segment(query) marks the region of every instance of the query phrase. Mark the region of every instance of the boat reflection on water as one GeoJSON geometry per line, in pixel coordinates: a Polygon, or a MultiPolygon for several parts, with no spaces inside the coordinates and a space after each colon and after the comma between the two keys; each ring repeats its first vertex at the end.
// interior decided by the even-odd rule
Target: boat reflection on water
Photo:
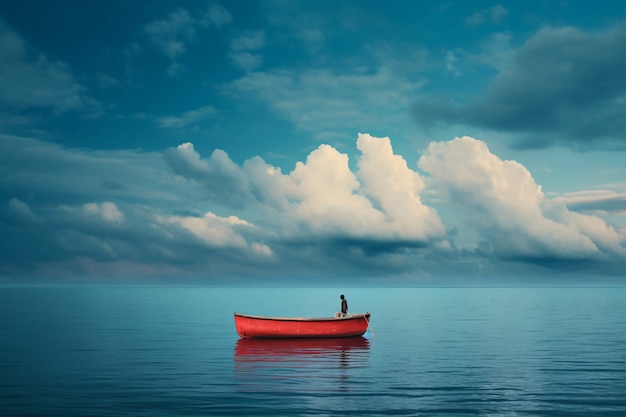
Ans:
{"type": "Polygon", "coordinates": [[[303,388],[303,383],[316,385],[321,384],[318,388],[325,390],[329,382],[335,382],[333,389],[345,390],[352,374],[360,368],[366,367],[369,359],[370,340],[361,337],[344,338],[280,339],[242,338],[237,341],[234,355],[236,375],[241,388],[256,390],[269,390],[276,389],[289,390],[295,387],[303,388]]]}
{"type": "Polygon", "coordinates": [[[296,357],[300,356],[304,359],[313,355],[329,357],[336,356],[349,353],[351,351],[361,351],[369,349],[369,341],[362,337],[350,337],[348,338],[309,338],[297,339],[298,338],[287,339],[240,338],[235,348],[235,356],[237,361],[292,360],[296,357]]]}

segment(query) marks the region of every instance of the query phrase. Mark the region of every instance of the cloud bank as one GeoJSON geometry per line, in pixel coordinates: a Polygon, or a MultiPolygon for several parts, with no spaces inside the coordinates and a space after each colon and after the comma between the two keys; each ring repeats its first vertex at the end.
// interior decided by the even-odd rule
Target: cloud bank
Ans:
{"type": "Polygon", "coordinates": [[[210,282],[227,282],[231,279],[324,279],[372,276],[383,281],[394,277],[416,283],[447,275],[497,277],[505,271],[556,273],[594,266],[594,270],[610,275],[622,270],[626,262],[625,231],[617,229],[600,216],[573,211],[560,198],[549,198],[520,163],[499,159],[481,140],[465,137],[430,144],[413,169],[405,159],[394,152],[390,139],[359,134],[355,145],[360,154],[354,161],[330,145],[321,145],[286,174],[257,156],[236,165],[222,149],[204,158],[189,142],[160,154],[134,151],[99,152],[72,150],[27,138],[3,137],[0,176],[0,231],[3,236],[0,275],[5,277],[96,276],[193,278],[210,282]]]}

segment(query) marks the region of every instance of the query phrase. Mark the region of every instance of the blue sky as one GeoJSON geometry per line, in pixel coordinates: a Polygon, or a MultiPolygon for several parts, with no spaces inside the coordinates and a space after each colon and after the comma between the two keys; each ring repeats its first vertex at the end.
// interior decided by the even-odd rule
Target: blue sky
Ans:
{"type": "Polygon", "coordinates": [[[626,7],[618,2],[546,1],[539,2],[277,1],[47,1],[0,2],[0,282],[185,282],[250,285],[271,282],[298,284],[341,283],[429,285],[590,284],[624,284],[626,255],[626,7]]]}

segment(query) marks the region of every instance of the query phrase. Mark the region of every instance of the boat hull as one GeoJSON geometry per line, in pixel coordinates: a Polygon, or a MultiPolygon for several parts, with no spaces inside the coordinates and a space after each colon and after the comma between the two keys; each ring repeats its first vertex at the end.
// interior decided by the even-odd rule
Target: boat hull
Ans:
{"type": "Polygon", "coordinates": [[[241,338],[333,338],[362,336],[368,328],[370,313],[351,315],[347,317],[334,318],[330,317],[316,318],[289,318],[275,317],[253,316],[235,313],[235,324],[237,332],[241,338]]]}

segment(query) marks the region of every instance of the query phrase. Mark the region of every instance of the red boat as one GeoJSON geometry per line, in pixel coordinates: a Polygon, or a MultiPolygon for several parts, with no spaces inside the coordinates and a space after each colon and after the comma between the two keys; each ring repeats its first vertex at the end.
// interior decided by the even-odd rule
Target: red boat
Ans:
{"type": "Polygon", "coordinates": [[[367,330],[369,323],[370,313],[349,315],[345,317],[296,318],[255,316],[236,313],[234,315],[237,333],[244,338],[326,338],[355,337],[362,336],[367,330]]]}

